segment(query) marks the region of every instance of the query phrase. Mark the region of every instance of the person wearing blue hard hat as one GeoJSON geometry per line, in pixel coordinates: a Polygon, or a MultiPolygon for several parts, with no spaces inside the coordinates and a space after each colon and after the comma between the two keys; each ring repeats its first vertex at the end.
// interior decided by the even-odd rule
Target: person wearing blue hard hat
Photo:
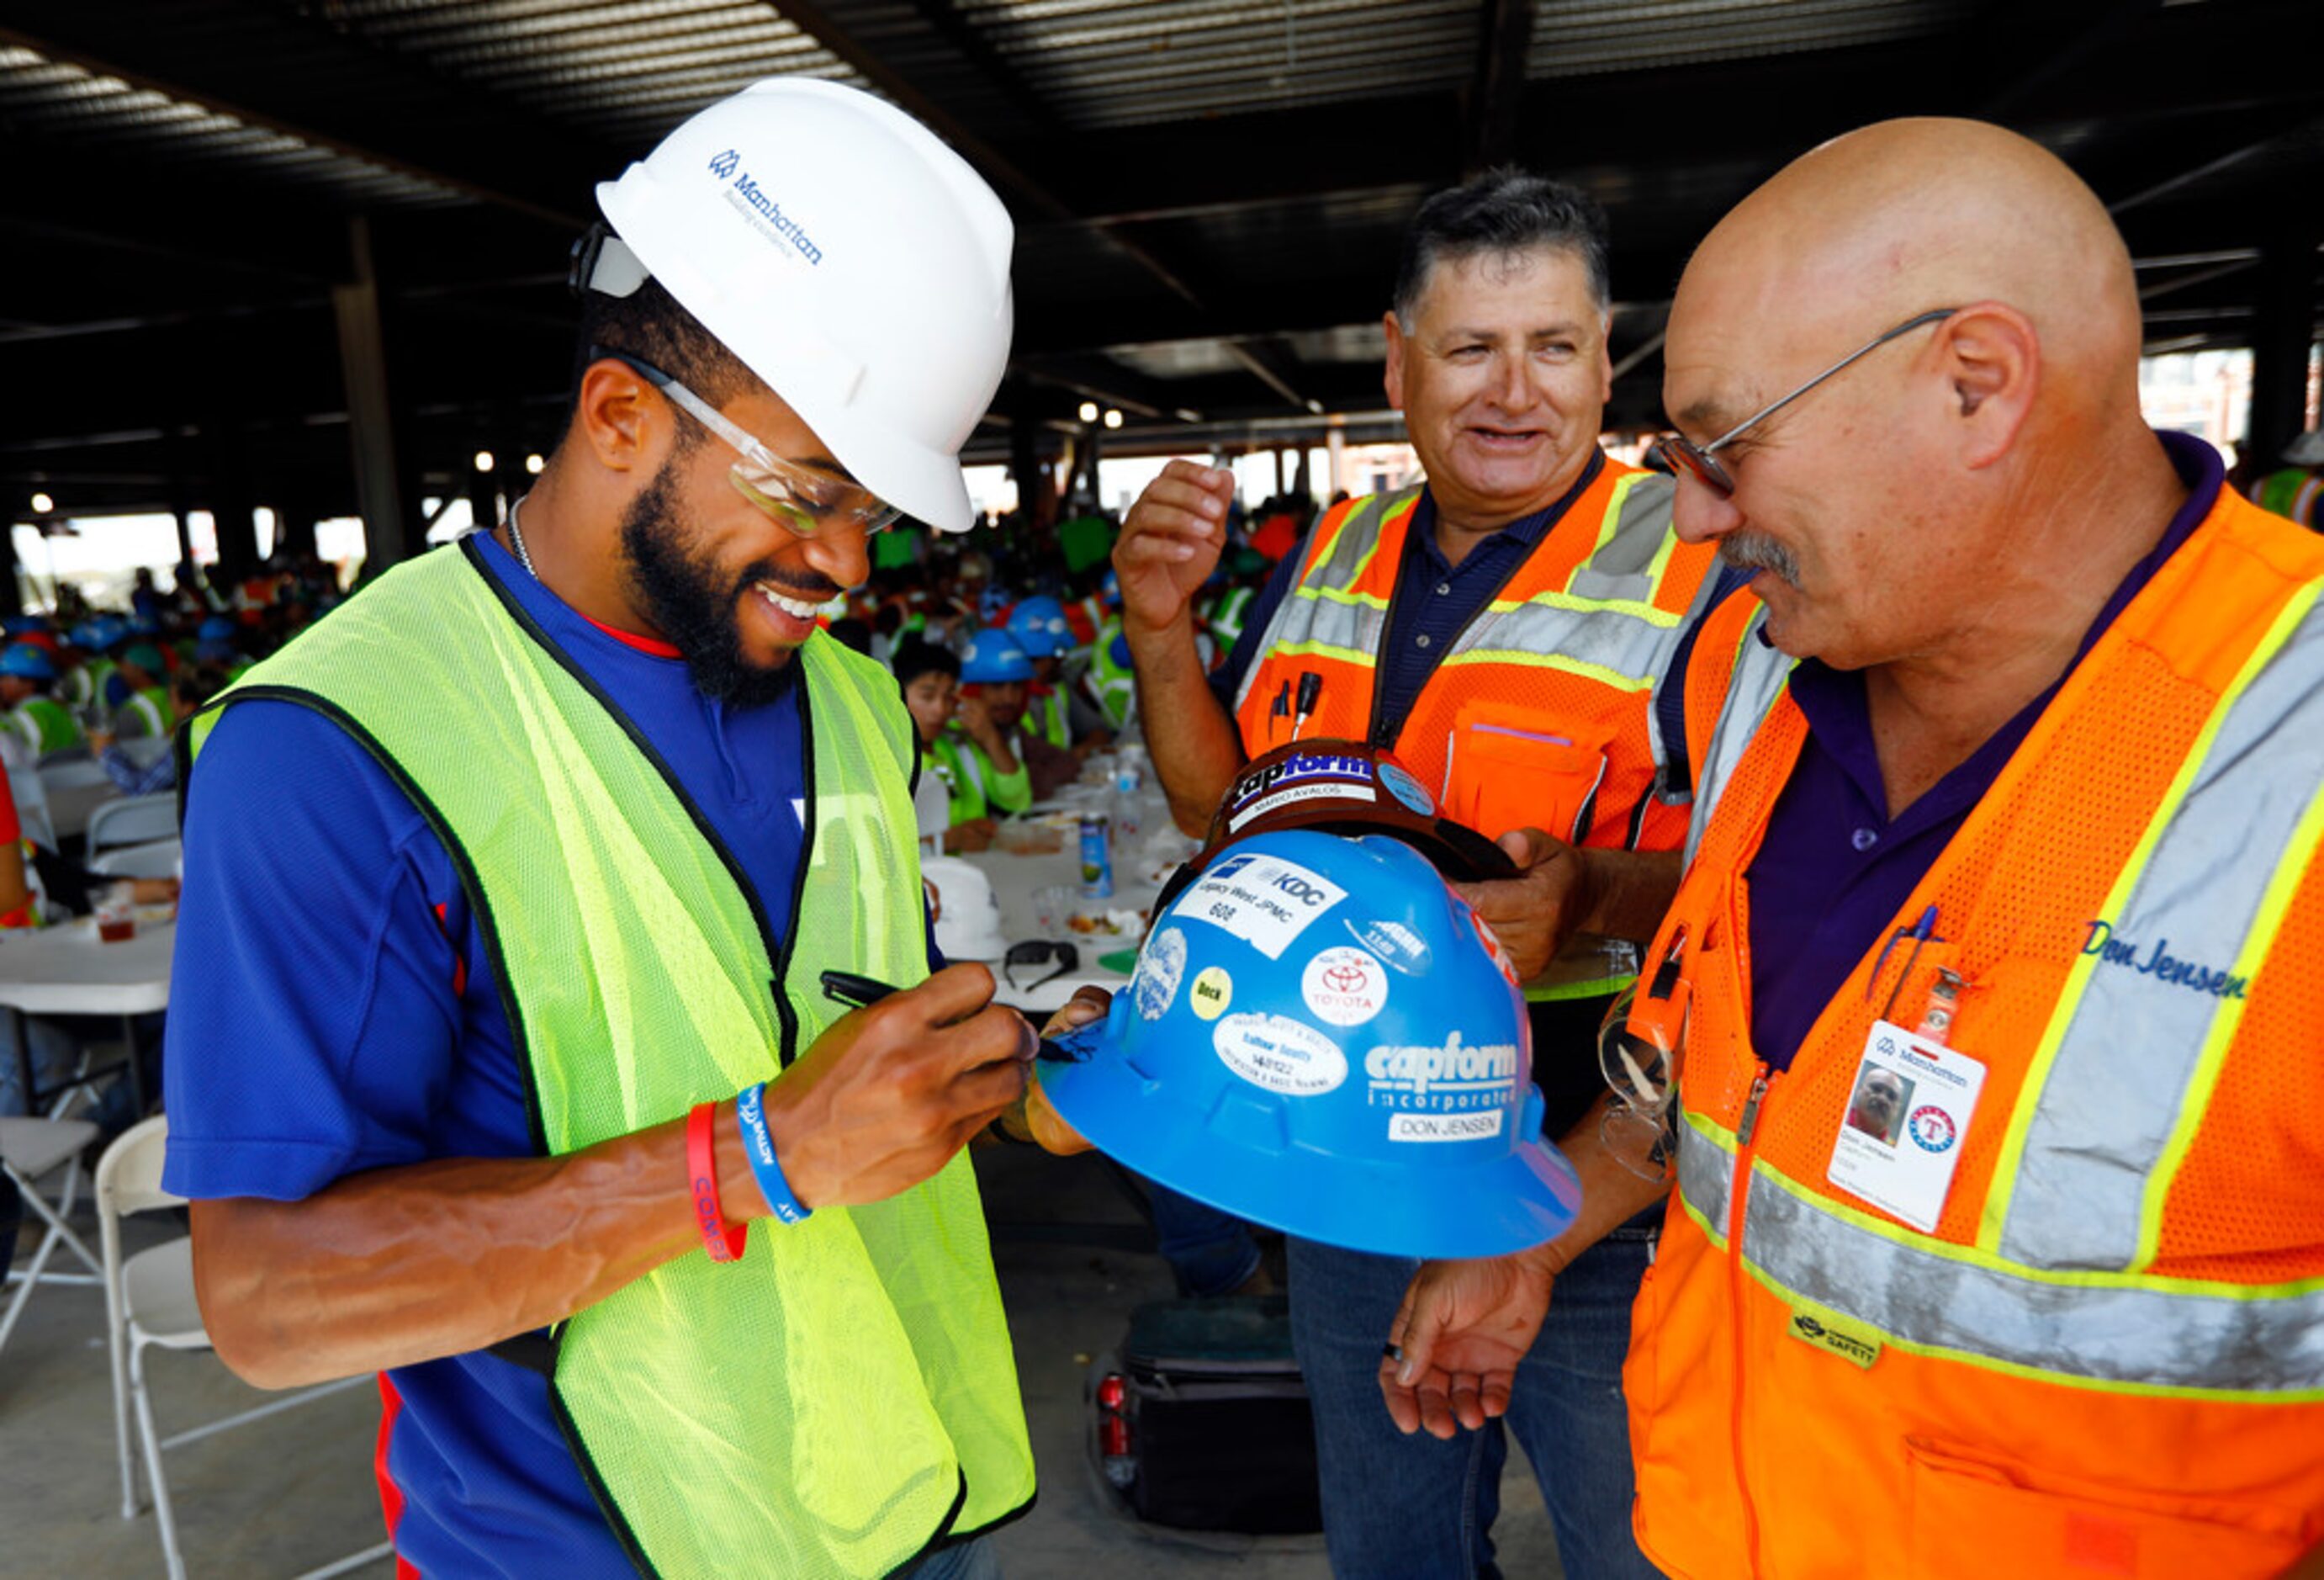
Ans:
{"type": "Polygon", "coordinates": [[[1077,645],[1067,609],[1056,597],[1038,594],[1018,602],[1003,624],[1033,661],[1036,677],[1028,689],[1028,726],[1055,748],[1072,750],[1079,759],[1111,743],[1113,723],[1087,701],[1067,678],[1067,661],[1077,645]]]}
{"type": "Polygon", "coordinates": [[[1021,813],[1078,776],[1079,764],[1070,753],[1055,747],[1025,725],[1026,710],[1038,669],[1021,644],[1004,629],[990,628],[975,633],[962,657],[962,693],[951,729],[963,773],[977,799],[994,813],[1021,813]]]}
{"type": "Polygon", "coordinates": [[[48,694],[58,675],[50,655],[35,646],[19,641],[0,652],[0,703],[7,709],[0,717],[0,724],[18,737],[35,756],[84,744],[85,736],[71,711],[48,694]]]}

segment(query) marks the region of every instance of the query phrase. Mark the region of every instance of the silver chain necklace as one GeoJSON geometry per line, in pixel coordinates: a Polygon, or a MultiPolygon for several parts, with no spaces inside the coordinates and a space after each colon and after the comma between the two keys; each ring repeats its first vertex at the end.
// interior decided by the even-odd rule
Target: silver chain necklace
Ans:
{"type": "Polygon", "coordinates": [[[540,579],[521,530],[518,518],[521,504],[529,494],[512,503],[507,522],[516,556],[522,567],[536,581],[540,579]]]}

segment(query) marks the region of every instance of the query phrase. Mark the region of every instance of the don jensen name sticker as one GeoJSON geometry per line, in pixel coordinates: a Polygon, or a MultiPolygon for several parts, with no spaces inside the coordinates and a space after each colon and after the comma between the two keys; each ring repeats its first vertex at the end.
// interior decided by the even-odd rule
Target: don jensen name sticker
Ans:
{"type": "Polygon", "coordinates": [[[1315,1096],[1333,1091],[1345,1081],[1350,1067],[1341,1049],[1322,1033],[1296,1021],[1273,1014],[1243,1013],[1225,1016],[1213,1030],[1213,1048],[1222,1061],[1241,1078],[1266,1090],[1291,1096],[1315,1096]]]}
{"type": "Polygon", "coordinates": [[[1231,975],[1222,967],[1212,966],[1196,974],[1188,991],[1190,1006],[1196,1016],[1204,1021],[1216,1021],[1231,1003],[1232,985],[1231,975]]]}
{"type": "Polygon", "coordinates": [[[1216,863],[1172,910],[1174,920],[1198,919],[1217,926],[1250,945],[1269,959],[1280,959],[1286,948],[1320,916],[1345,898],[1346,891],[1309,868],[1269,855],[1247,854],[1229,856],[1216,863]]]}
{"type": "Polygon", "coordinates": [[[1502,1132],[1507,1111],[1499,1107],[1489,1111],[1462,1113],[1398,1113],[1389,1115],[1388,1140],[1393,1142],[1466,1141],[1498,1138],[1502,1132]]]}
{"type": "Polygon", "coordinates": [[[1388,974],[1380,960],[1362,949],[1345,945],[1323,949],[1311,959],[1302,975],[1303,1001],[1318,1019],[1341,1026],[1355,1026],[1370,1021],[1386,1005],[1388,989],[1388,974]]]}
{"type": "Polygon", "coordinates": [[[1161,1020],[1175,1001],[1187,962],[1187,945],[1183,930],[1167,927],[1154,935],[1142,952],[1130,992],[1139,1014],[1147,1021],[1161,1020]]]}

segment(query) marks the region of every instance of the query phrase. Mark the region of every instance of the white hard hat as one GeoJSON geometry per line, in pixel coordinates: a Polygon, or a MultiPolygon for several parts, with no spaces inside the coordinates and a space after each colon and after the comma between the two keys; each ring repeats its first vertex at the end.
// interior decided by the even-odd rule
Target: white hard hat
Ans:
{"type": "Polygon", "coordinates": [[[1002,930],[1002,919],[990,878],[973,864],[955,857],[932,856],[922,861],[923,877],[938,891],[939,900],[935,931],[936,947],[948,961],[970,960],[998,961],[1005,956],[1009,945],[1002,930]]]}
{"type": "Polygon", "coordinates": [[[626,295],[649,273],[797,412],[867,490],[941,531],[966,531],[973,517],[957,454],[991,400],[1004,369],[1014,320],[1009,271],[1014,227],[1001,200],[966,162],[917,121],[874,96],[817,79],[765,79],[692,116],[618,180],[597,186],[598,204],[613,230],[580,284],[626,295]]]}
{"type": "Polygon", "coordinates": [[[2289,444],[2283,453],[2283,459],[2291,465],[2300,467],[2324,467],[2324,430],[2311,430],[2301,434],[2289,444]]]}

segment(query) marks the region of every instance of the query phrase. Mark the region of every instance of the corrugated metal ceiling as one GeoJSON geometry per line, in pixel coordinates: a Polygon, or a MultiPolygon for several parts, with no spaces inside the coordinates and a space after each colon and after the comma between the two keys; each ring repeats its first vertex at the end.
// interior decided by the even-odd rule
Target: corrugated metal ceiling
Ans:
{"type": "Polygon", "coordinates": [[[438,183],[273,129],[22,47],[0,45],[0,116],[28,136],[89,149],[127,151],[161,171],[192,171],[263,187],[291,189],[345,208],[429,206],[462,201],[463,196],[438,183]]]}

